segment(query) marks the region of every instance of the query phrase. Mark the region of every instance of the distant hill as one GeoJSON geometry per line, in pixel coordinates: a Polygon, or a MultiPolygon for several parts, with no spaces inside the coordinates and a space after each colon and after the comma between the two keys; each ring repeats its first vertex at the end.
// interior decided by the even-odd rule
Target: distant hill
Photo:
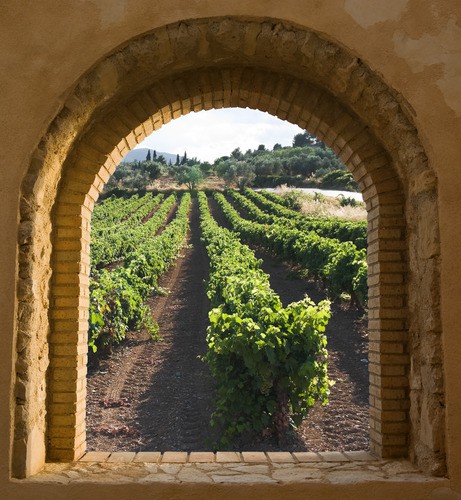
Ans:
{"type": "MultiPolygon", "coordinates": [[[[140,149],[135,149],[129,152],[121,161],[126,163],[136,161],[145,161],[146,157],[149,150],[148,148],[138,148],[140,149]]],[[[176,162],[176,154],[169,153],[156,151],[157,157],[163,155],[167,163],[168,163],[170,159],[173,164],[176,162]]],[[[152,157],[154,150],[150,149],[152,157]]],[[[180,153],[180,159],[182,156],[180,153]]]]}

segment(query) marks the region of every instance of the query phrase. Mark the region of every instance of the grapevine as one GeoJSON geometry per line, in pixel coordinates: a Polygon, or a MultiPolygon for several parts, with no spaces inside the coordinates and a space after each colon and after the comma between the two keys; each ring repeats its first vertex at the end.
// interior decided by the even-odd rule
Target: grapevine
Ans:
{"type": "Polygon", "coordinates": [[[209,213],[206,194],[198,193],[202,234],[210,260],[210,276],[207,291],[212,307],[209,315],[210,325],[207,333],[208,351],[205,358],[217,383],[217,403],[212,422],[222,430],[220,445],[225,446],[236,436],[245,432],[274,432],[280,437],[289,425],[299,425],[316,401],[327,402],[329,391],[325,329],[330,315],[329,302],[325,301],[315,305],[308,297],[283,308],[280,299],[270,287],[268,277],[260,268],[261,263],[247,246],[242,244],[234,233],[218,226],[209,213]]]}
{"type": "Polygon", "coordinates": [[[129,329],[145,327],[153,337],[157,337],[158,327],[150,315],[150,311],[144,303],[149,294],[158,289],[158,279],[172,265],[185,241],[188,225],[188,213],[190,206],[190,193],[185,193],[182,198],[175,219],[170,222],[159,236],[154,236],[154,227],[151,236],[143,232],[144,240],[126,256],[124,264],[110,271],[106,269],[95,270],[91,278],[90,287],[90,301],[89,344],[94,353],[101,348],[105,350],[110,349],[112,345],[121,342],[129,329]]]}
{"type": "Polygon", "coordinates": [[[330,293],[333,298],[337,297],[344,292],[350,295],[353,301],[364,307],[367,299],[367,268],[365,250],[358,250],[352,242],[341,242],[335,239],[319,236],[315,231],[304,231],[276,222],[271,223],[273,216],[263,213],[258,207],[254,207],[242,196],[232,192],[231,196],[252,216],[259,220],[266,220],[265,224],[243,219],[221,193],[216,192],[214,196],[234,230],[238,232],[245,241],[262,246],[271,252],[283,258],[301,265],[312,278],[324,280],[328,285],[330,293]]]}

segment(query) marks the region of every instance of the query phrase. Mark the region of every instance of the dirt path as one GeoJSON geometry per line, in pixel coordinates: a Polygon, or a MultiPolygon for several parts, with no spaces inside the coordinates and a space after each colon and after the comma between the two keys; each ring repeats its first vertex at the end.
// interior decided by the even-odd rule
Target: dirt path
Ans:
{"type": "MultiPolygon", "coordinates": [[[[189,247],[184,250],[176,265],[162,281],[161,285],[169,290],[168,295],[152,298],[151,303],[153,313],[159,324],[162,337],[160,343],[134,336],[108,360],[102,362],[99,371],[89,374],[87,409],[88,433],[88,449],[113,451],[166,450],[200,451],[213,449],[209,423],[214,399],[213,383],[206,365],[197,358],[206,352],[205,338],[209,305],[205,295],[204,281],[208,272],[208,259],[200,239],[197,205],[194,200],[189,238],[189,247]]],[[[338,304],[333,304],[333,313],[327,332],[330,356],[329,377],[337,382],[331,389],[330,403],[325,407],[315,407],[299,429],[288,434],[282,446],[271,440],[246,437],[231,448],[238,450],[359,450],[368,448],[368,401],[367,340],[359,314],[338,304]]],[[[313,284],[299,278],[290,267],[259,251],[257,256],[263,259],[263,268],[271,277],[271,285],[280,296],[284,304],[302,299],[306,292],[315,302],[324,299],[324,293],[313,284]]],[[[211,203],[212,211],[221,224],[223,220],[216,204],[211,203]]]]}
{"type": "Polygon", "coordinates": [[[207,277],[208,262],[205,250],[200,243],[196,201],[194,201],[188,243],[177,263],[162,281],[162,286],[169,290],[168,294],[151,300],[153,314],[159,323],[162,339],[159,343],[146,339],[132,338],[126,345],[116,351],[111,359],[103,362],[99,371],[88,375],[88,407],[87,411],[88,427],[88,448],[92,450],[201,450],[211,448],[209,423],[214,399],[213,383],[206,364],[199,359],[206,351],[205,335],[209,305],[205,295],[204,281],[207,277]]]}

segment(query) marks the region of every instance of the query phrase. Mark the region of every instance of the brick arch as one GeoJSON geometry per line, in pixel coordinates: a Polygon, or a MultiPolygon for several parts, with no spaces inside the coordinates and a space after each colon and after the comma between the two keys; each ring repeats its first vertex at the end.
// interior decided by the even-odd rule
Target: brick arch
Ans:
{"type": "Polygon", "coordinates": [[[15,423],[15,466],[18,475],[27,474],[33,448],[45,451],[43,436],[47,430],[47,450],[49,459],[76,459],[85,450],[85,399],[90,223],[93,204],[122,156],[148,135],[172,119],[192,111],[233,106],[255,108],[296,124],[323,139],[344,161],[360,185],[368,208],[369,240],[370,433],[372,450],[382,457],[410,455],[419,465],[439,474],[443,469],[443,388],[439,341],[437,211],[435,192],[436,182],[403,101],[357,58],[310,31],[276,22],[228,19],[193,20],[162,28],[128,43],[96,66],[79,82],[41,142],[23,184],[20,244],[18,357],[16,390],[18,402],[15,423]],[[427,230],[426,216],[431,216],[431,229],[427,230]]]}

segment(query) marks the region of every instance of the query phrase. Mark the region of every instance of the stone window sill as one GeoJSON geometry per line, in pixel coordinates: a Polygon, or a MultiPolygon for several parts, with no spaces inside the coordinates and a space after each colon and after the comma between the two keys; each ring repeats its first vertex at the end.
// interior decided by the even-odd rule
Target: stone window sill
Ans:
{"type": "Polygon", "coordinates": [[[412,483],[433,482],[435,487],[444,486],[447,480],[443,478],[436,478],[420,473],[410,462],[403,460],[380,460],[364,450],[354,452],[302,452],[298,453],[278,452],[269,453],[257,452],[220,452],[216,453],[206,452],[138,452],[89,452],[76,462],[66,463],[47,463],[42,471],[23,482],[39,482],[68,484],[80,482],[135,483],[209,483],[265,484],[307,483],[344,484],[370,482],[401,482],[412,483]]]}

